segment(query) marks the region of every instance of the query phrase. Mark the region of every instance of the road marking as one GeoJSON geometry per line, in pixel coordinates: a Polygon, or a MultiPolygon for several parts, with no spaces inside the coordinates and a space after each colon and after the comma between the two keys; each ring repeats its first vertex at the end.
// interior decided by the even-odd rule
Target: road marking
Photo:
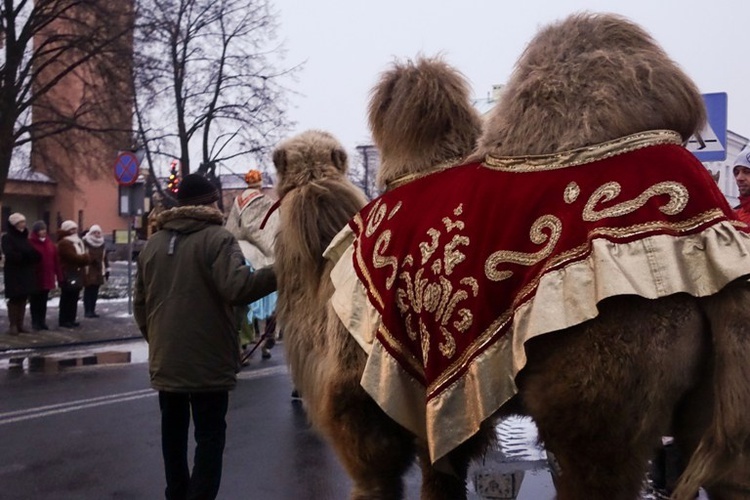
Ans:
{"type": "Polygon", "coordinates": [[[284,374],[288,373],[287,365],[280,365],[267,368],[260,369],[243,372],[238,373],[238,379],[247,380],[259,378],[267,376],[280,374],[284,374]]]}
{"type": "MultiPolygon", "coordinates": [[[[17,422],[29,420],[112,404],[136,400],[155,396],[159,393],[151,388],[85,399],[62,403],[0,413],[0,426],[17,422]]],[[[288,370],[286,366],[282,365],[239,373],[238,378],[244,380],[251,380],[273,375],[286,374],[288,370]]]]}

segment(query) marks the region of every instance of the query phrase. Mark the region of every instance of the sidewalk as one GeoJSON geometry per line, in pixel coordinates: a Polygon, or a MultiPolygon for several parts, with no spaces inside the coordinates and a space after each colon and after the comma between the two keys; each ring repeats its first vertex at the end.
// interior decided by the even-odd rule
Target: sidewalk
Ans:
{"type": "Polygon", "coordinates": [[[133,340],[142,338],[133,318],[128,312],[128,298],[100,299],[97,305],[98,318],[83,318],[83,308],[80,302],[77,320],[80,324],[79,328],[67,329],[58,327],[58,299],[50,300],[47,313],[47,323],[51,330],[35,332],[31,331],[31,319],[27,308],[24,325],[29,332],[13,336],[7,335],[8,321],[5,301],[0,302],[0,359],[12,358],[47,351],[58,351],[117,341],[133,340]]]}

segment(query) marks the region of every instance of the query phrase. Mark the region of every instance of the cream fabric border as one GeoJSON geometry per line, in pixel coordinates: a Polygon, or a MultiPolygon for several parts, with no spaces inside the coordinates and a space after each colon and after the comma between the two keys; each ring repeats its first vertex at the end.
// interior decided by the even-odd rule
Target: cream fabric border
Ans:
{"type": "Polygon", "coordinates": [[[506,335],[474,359],[463,376],[427,404],[426,390],[405,371],[373,336],[380,323],[379,316],[369,303],[365,288],[358,280],[353,266],[351,245],[334,253],[341,257],[330,276],[337,290],[331,300],[339,317],[369,355],[361,382],[362,386],[388,415],[426,443],[433,463],[442,468],[440,459],[475,433],[482,422],[493,414],[516,393],[515,376],[526,364],[525,342],[536,336],[579,324],[597,316],[597,303],[606,297],[633,293],[650,299],[683,292],[699,297],[713,294],[735,279],[750,275],[750,236],[735,229],[731,222],[724,221],[693,235],[678,237],[660,234],[629,243],[613,243],[604,239],[593,240],[590,257],[547,274],[541,279],[535,296],[515,311],[512,335],[506,335]]]}
{"type": "Polygon", "coordinates": [[[723,221],[696,234],[678,237],[666,235],[658,235],[627,243],[613,243],[604,239],[593,240],[591,254],[588,258],[542,276],[533,299],[519,307],[514,314],[513,329],[514,375],[518,373],[526,364],[524,344],[533,337],[579,324],[598,315],[597,303],[609,297],[631,294],[653,299],[683,292],[698,297],[714,294],[731,281],[750,274],[750,236],[736,230],[730,222],[723,221]]]}
{"type": "Polygon", "coordinates": [[[354,239],[354,232],[346,225],[334,238],[324,253],[324,257],[335,263],[330,276],[335,288],[330,303],[343,324],[366,353],[370,354],[375,340],[375,334],[381,325],[381,318],[379,314],[369,301],[365,286],[358,278],[353,266],[354,248],[352,244],[354,239]]]}

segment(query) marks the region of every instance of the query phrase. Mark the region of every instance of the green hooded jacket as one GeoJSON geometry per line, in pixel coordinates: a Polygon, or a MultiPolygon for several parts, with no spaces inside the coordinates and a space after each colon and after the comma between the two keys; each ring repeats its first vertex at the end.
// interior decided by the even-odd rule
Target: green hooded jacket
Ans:
{"type": "Polygon", "coordinates": [[[183,206],[162,212],[157,222],[158,231],[150,238],[139,256],[134,298],[134,317],[142,334],[149,344],[149,368],[152,387],[159,391],[187,392],[229,390],[235,387],[240,363],[237,316],[233,306],[248,304],[276,290],[276,279],[272,268],[268,267],[252,272],[245,262],[238,243],[231,233],[222,227],[223,219],[221,212],[210,206],[183,206]]]}

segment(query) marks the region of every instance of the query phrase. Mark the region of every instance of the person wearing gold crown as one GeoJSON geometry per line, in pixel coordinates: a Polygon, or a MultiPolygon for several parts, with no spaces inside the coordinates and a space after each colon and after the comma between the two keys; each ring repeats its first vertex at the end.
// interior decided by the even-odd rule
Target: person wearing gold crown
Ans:
{"type": "MultiPolygon", "coordinates": [[[[274,258],[274,242],[278,224],[278,213],[272,210],[275,201],[262,191],[263,178],[260,170],[252,169],[246,173],[244,179],[248,187],[234,201],[228,217],[225,226],[238,240],[244,256],[253,268],[258,269],[273,264],[274,258]]],[[[275,342],[275,323],[274,318],[277,295],[275,292],[249,305],[248,319],[251,325],[257,322],[256,331],[266,330],[266,338],[262,348],[262,356],[264,360],[271,357],[270,350],[275,342]]]]}

